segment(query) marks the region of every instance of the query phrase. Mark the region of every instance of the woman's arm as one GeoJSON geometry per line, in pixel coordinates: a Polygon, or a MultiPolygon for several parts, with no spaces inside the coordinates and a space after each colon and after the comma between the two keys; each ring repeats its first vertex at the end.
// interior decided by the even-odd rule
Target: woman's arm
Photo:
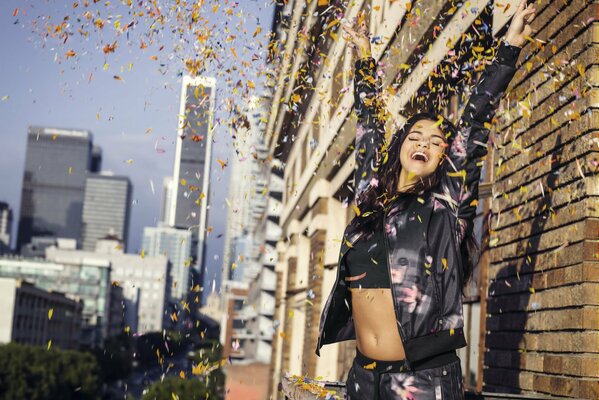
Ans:
{"type": "Polygon", "coordinates": [[[445,184],[450,188],[452,200],[456,203],[458,244],[472,232],[478,199],[478,186],[480,175],[481,158],[487,154],[487,141],[492,119],[495,113],[497,104],[510,82],[516,70],[515,65],[522,47],[527,40],[533,40],[530,36],[534,31],[531,25],[535,18],[536,8],[525,0],[520,0],[518,7],[511,19],[505,38],[500,44],[496,58],[493,63],[484,70],[465,109],[458,128],[458,134],[449,150],[448,158],[451,172],[448,177],[444,177],[445,184]]]}
{"type": "Polygon", "coordinates": [[[355,202],[358,208],[362,208],[365,193],[370,187],[378,185],[378,172],[383,159],[383,147],[385,143],[385,106],[380,96],[381,88],[381,81],[377,74],[376,61],[371,57],[360,58],[355,63],[354,94],[354,105],[358,119],[357,120],[355,144],[355,156],[356,166],[354,173],[355,202]]]}
{"type": "Polygon", "coordinates": [[[458,244],[468,234],[472,231],[478,200],[478,187],[481,174],[482,158],[487,155],[487,143],[492,121],[499,103],[516,70],[515,65],[519,55],[521,48],[516,46],[512,46],[502,41],[492,64],[487,66],[474,88],[471,96],[465,108],[458,127],[458,135],[453,141],[451,147],[448,152],[449,172],[444,180],[455,203],[458,220],[458,244]]]}

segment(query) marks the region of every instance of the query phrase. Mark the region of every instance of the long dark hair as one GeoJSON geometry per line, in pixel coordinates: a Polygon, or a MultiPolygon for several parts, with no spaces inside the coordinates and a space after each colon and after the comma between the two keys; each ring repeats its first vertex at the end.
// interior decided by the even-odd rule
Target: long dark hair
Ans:
{"type": "MultiPolygon", "coordinates": [[[[397,196],[402,194],[398,193],[397,188],[402,167],[400,159],[400,150],[412,127],[417,122],[424,119],[439,122],[438,127],[445,135],[449,150],[453,140],[456,136],[458,131],[452,122],[430,110],[412,114],[391,138],[389,145],[384,147],[383,152],[387,153],[378,171],[378,185],[369,187],[363,195],[363,205],[359,208],[364,210],[358,229],[365,232],[372,231],[381,224],[381,218],[370,217],[381,214],[386,206],[397,196]]],[[[471,228],[463,240],[460,247],[462,261],[462,294],[464,294],[463,290],[472,276],[472,273],[480,258],[480,247],[471,228]]],[[[437,187],[441,181],[441,177],[450,172],[448,163],[443,159],[431,175],[419,179],[411,185],[402,193],[409,194],[419,194],[437,187]]]]}

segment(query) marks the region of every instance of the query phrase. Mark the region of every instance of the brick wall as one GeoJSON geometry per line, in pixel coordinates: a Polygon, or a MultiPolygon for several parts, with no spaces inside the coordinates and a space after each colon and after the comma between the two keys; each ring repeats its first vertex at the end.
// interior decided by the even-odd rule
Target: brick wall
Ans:
{"type": "Polygon", "coordinates": [[[497,392],[538,392],[574,398],[599,399],[599,196],[598,166],[599,162],[599,123],[598,96],[599,24],[593,21],[599,14],[598,4],[580,0],[571,2],[557,1],[534,2],[538,13],[533,25],[537,44],[528,43],[521,52],[518,70],[502,103],[507,118],[498,113],[494,131],[492,220],[490,224],[490,260],[486,305],[486,324],[483,390],[497,392]]]}

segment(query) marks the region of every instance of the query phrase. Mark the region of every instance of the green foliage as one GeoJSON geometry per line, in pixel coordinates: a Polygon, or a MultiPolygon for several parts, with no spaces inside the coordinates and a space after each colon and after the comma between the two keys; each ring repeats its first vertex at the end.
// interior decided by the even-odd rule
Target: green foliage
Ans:
{"type": "MultiPolygon", "coordinates": [[[[216,363],[220,364],[222,360],[222,353],[223,349],[219,341],[215,339],[210,340],[205,340],[200,343],[201,347],[196,353],[193,359],[194,365],[201,364],[208,364],[213,365],[216,363]]],[[[222,371],[222,367],[219,368],[210,372],[206,379],[211,393],[222,394],[224,393],[225,380],[225,376],[222,371]]]]}
{"type": "Polygon", "coordinates": [[[143,400],[172,400],[177,398],[183,400],[218,400],[218,398],[207,386],[202,380],[197,378],[186,379],[182,379],[179,377],[171,376],[166,378],[161,382],[157,382],[150,387],[147,393],[143,396],[143,400]]]}
{"type": "Polygon", "coordinates": [[[136,345],[137,356],[142,367],[151,367],[159,364],[157,350],[161,357],[168,356],[172,356],[178,353],[184,349],[185,343],[180,333],[175,331],[167,331],[165,336],[160,332],[152,332],[142,335],[137,338],[136,345]]]}
{"type": "Polygon", "coordinates": [[[0,346],[0,398],[9,399],[43,400],[58,399],[64,400],[73,399],[98,399],[100,392],[100,383],[98,379],[99,367],[93,355],[76,351],[53,349],[48,350],[44,347],[12,343],[0,346]]]}
{"type": "Polygon", "coordinates": [[[109,382],[121,379],[126,379],[130,374],[132,370],[131,362],[133,358],[133,341],[131,337],[125,333],[121,334],[106,341],[105,345],[103,349],[96,349],[94,353],[101,370],[101,382],[109,382]]]}

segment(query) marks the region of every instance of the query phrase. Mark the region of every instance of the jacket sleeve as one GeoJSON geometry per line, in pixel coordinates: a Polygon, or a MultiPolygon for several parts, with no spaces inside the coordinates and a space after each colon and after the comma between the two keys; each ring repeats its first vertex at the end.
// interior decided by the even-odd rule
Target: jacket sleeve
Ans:
{"type": "Polygon", "coordinates": [[[515,65],[519,55],[521,48],[509,45],[502,41],[499,46],[496,56],[492,63],[485,68],[469,99],[457,128],[457,136],[453,141],[448,153],[448,174],[443,177],[444,182],[449,190],[452,202],[452,208],[456,211],[458,243],[461,243],[463,238],[472,231],[478,200],[478,189],[483,161],[480,159],[488,154],[487,143],[492,121],[499,101],[502,97],[516,71],[515,65]]]}
{"type": "Polygon", "coordinates": [[[381,81],[377,74],[375,61],[371,56],[357,60],[355,64],[354,91],[354,105],[357,116],[357,121],[355,143],[355,155],[356,167],[354,171],[355,202],[359,210],[362,207],[365,192],[372,186],[378,186],[378,171],[383,159],[383,152],[385,141],[385,107],[380,97],[381,87],[381,81]]]}

